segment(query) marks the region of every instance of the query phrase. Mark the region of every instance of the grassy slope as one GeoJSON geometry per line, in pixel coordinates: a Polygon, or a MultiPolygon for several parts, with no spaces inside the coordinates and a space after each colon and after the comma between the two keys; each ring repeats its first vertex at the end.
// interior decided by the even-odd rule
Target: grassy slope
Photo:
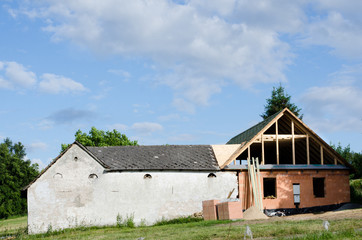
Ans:
{"type": "Polygon", "coordinates": [[[12,217],[8,219],[4,220],[0,220],[0,236],[9,235],[7,234],[12,234],[16,233],[19,229],[26,228],[27,226],[27,217],[25,216],[21,217],[12,217]]]}
{"type": "MultiPolygon", "coordinates": [[[[202,221],[193,223],[181,224],[174,224],[161,226],[130,228],[104,227],[102,228],[88,228],[70,229],[58,232],[54,232],[49,234],[34,235],[30,236],[23,234],[18,235],[19,239],[137,239],[145,236],[145,240],[154,239],[243,239],[246,226],[244,221],[237,222],[225,221],[202,221]]],[[[362,239],[362,223],[361,219],[346,219],[342,220],[330,220],[330,232],[323,231],[322,220],[284,221],[261,222],[259,221],[247,222],[253,232],[253,236],[258,238],[262,237],[282,239],[293,236],[297,239],[362,239]]],[[[22,217],[3,221],[0,221],[0,236],[4,236],[5,229],[13,229],[19,227],[24,227],[26,224],[26,217],[22,217]]]]}

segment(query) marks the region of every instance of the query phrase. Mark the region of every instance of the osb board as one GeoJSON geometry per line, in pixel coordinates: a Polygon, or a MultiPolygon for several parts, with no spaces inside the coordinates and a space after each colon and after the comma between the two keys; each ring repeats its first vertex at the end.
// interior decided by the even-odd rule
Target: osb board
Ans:
{"type": "Polygon", "coordinates": [[[228,144],[226,145],[211,145],[212,147],[216,158],[219,166],[221,167],[230,157],[241,145],[242,144],[228,144]]]}

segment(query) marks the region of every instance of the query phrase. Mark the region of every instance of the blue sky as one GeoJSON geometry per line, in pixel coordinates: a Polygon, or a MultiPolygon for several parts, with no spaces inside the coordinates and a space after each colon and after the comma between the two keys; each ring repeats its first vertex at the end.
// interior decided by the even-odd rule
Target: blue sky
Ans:
{"type": "Polygon", "coordinates": [[[92,126],[105,130],[116,129],[143,145],[166,144],[222,144],[227,142],[230,138],[262,120],[260,116],[263,112],[266,98],[270,97],[272,88],[282,83],[294,103],[302,109],[304,122],[327,142],[349,144],[354,151],[361,152],[362,116],[362,17],[360,13],[362,2],[358,0],[350,2],[329,0],[309,1],[241,1],[237,0],[209,1],[122,1],[108,0],[20,1],[2,0],[0,5],[0,91],[2,102],[0,109],[0,140],[7,137],[26,146],[28,158],[43,167],[59,154],[61,143],[72,143],[77,129],[88,132],[92,126]]]}

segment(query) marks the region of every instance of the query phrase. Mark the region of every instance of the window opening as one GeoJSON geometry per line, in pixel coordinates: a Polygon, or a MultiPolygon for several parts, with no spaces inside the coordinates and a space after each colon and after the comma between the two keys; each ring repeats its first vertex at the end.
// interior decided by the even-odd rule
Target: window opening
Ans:
{"type": "Polygon", "coordinates": [[[214,173],[210,173],[209,175],[208,173],[208,178],[216,178],[216,175],[214,173]]]}
{"type": "Polygon", "coordinates": [[[96,179],[99,177],[95,174],[90,174],[88,178],[91,179],[96,179]]]}
{"type": "Polygon", "coordinates": [[[145,174],[144,177],[144,179],[152,179],[152,176],[149,174],[145,174]]]}
{"type": "Polygon", "coordinates": [[[263,178],[264,196],[264,198],[271,199],[275,199],[277,197],[276,192],[276,178],[263,178]]]}
{"type": "Polygon", "coordinates": [[[314,197],[318,198],[322,198],[325,197],[324,186],[325,179],[323,178],[313,178],[313,191],[314,197]]]}
{"type": "Polygon", "coordinates": [[[63,178],[63,175],[61,173],[57,173],[52,177],[58,179],[63,178]]]}

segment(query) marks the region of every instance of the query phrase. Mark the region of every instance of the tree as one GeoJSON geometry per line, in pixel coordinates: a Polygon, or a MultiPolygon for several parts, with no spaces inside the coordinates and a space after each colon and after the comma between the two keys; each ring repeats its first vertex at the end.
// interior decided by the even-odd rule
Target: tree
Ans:
{"type": "Polygon", "coordinates": [[[350,145],[348,145],[345,147],[342,146],[339,142],[337,146],[331,143],[330,146],[338,153],[348,162],[353,166],[356,171],[356,172],[351,174],[350,177],[352,179],[357,179],[362,178],[362,152],[360,153],[352,151],[351,152],[350,145]]]}
{"type": "Polygon", "coordinates": [[[265,109],[264,113],[260,116],[264,119],[265,119],[274,114],[287,107],[290,111],[292,111],[295,115],[301,119],[304,117],[300,113],[301,109],[296,106],[295,104],[290,102],[291,96],[288,95],[285,91],[284,87],[280,84],[279,87],[273,87],[272,93],[270,98],[266,99],[267,103],[264,107],[265,107],[265,109]]]}
{"type": "MultiPolygon", "coordinates": [[[[120,146],[131,145],[133,146],[138,145],[138,141],[131,141],[125,134],[121,134],[121,133],[114,129],[113,131],[107,131],[99,130],[94,127],[92,127],[88,134],[84,133],[80,130],[78,130],[75,134],[75,140],[84,145],[85,146],[100,146],[98,147],[107,146],[120,146]]],[[[71,144],[62,144],[61,147],[62,151],[63,151],[71,144]]]]}
{"type": "Polygon", "coordinates": [[[32,164],[30,160],[25,160],[26,153],[25,148],[20,142],[13,144],[9,138],[6,138],[3,143],[0,143],[0,218],[6,218],[13,215],[21,215],[26,213],[27,209],[27,199],[21,196],[21,189],[30,183],[39,173],[37,164],[32,164]]]}

